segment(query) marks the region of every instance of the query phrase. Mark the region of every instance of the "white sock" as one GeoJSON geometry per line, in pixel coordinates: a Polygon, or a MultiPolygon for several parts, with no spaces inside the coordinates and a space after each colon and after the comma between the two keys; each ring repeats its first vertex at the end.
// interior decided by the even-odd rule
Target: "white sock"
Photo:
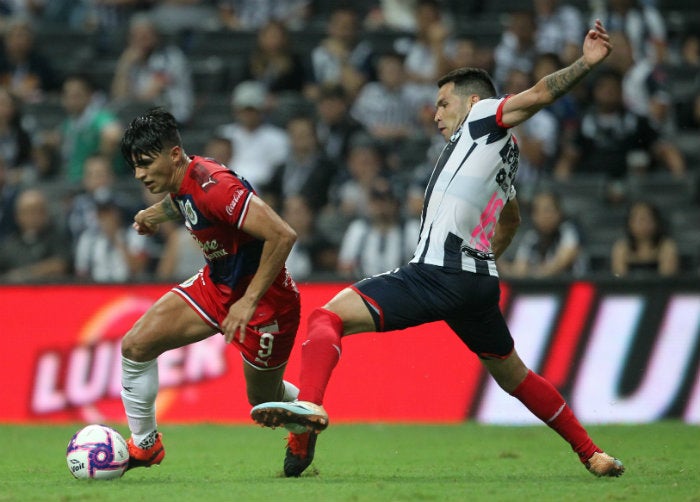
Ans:
{"type": "Polygon", "coordinates": [[[137,446],[147,437],[156,430],[155,405],[159,382],[158,377],[158,367],[156,359],[145,362],[138,362],[122,357],[122,388],[121,395],[133,441],[137,446]]]}
{"type": "Polygon", "coordinates": [[[299,392],[299,388],[287,381],[283,380],[284,389],[284,393],[281,401],[287,402],[291,402],[296,400],[298,396],[299,392]]]}

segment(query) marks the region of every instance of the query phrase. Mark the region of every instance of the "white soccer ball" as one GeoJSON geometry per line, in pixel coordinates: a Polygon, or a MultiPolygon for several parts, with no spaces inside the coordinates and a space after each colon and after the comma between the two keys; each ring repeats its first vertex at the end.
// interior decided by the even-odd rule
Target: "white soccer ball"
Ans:
{"type": "Polygon", "coordinates": [[[92,479],[107,480],[121,477],[127,468],[129,459],[128,447],[124,439],[119,432],[105,425],[93,424],[85,427],[77,432],[69,442],[66,453],[67,465],[72,475],[79,479],[92,479]]]}

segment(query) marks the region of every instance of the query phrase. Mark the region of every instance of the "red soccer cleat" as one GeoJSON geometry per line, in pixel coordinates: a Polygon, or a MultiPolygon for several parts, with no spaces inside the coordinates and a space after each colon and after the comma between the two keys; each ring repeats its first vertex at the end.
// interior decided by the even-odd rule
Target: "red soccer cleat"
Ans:
{"type": "Polygon", "coordinates": [[[165,452],[162,440],[162,433],[157,433],[155,437],[155,442],[149,448],[142,448],[134,444],[133,438],[129,438],[127,443],[129,454],[129,462],[127,470],[137,467],[149,467],[153,465],[157,465],[161,463],[165,456],[165,452]]]}

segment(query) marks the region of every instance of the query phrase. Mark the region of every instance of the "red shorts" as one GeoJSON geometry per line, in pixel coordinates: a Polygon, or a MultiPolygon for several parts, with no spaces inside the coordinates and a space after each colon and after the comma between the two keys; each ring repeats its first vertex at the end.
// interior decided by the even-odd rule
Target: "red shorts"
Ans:
{"type": "MultiPolygon", "coordinates": [[[[237,339],[232,342],[240,351],[245,361],[262,370],[278,369],[288,361],[300,321],[300,296],[293,281],[289,277],[284,286],[274,282],[260,301],[253,317],[248,325],[243,345],[237,339]]],[[[224,285],[214,283],[210,280],[206,266],[197,274],[171,290],[182,297],[200,316],[204,321],[215,329],[220,330],[220,326],[228,313],[228,308],[243,294],[245,287],[239,291],[233,290],[224,285]]]]}

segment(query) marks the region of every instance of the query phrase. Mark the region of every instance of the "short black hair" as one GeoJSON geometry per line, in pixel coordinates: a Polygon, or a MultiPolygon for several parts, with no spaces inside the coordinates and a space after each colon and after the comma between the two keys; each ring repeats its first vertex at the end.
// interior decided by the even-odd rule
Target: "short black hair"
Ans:
{"type": "Polygon", "coordinates": [[[438,89],[446,84],[452,82],[455,84],[455,92],[460,95],[465,96],[476,94],[481,99],[491,98],[496,96],[496,89],[490,76],[485,70],[479,68],[469,67],[462,67],[451,71],[440,78],[437,83],[438,89]]]}
{"type": "Polygon", "coordinates": [[[162,108],[158,107],[150,109],[145,113],[133,119],[126,129],[121,141],[121,151],[126,163],[135,170],[135,161],[145,157],[157,156],[165,148],[171,148],[175,146],[182,146],[182,144],[177,121],[172,114],[162,108]]]}

